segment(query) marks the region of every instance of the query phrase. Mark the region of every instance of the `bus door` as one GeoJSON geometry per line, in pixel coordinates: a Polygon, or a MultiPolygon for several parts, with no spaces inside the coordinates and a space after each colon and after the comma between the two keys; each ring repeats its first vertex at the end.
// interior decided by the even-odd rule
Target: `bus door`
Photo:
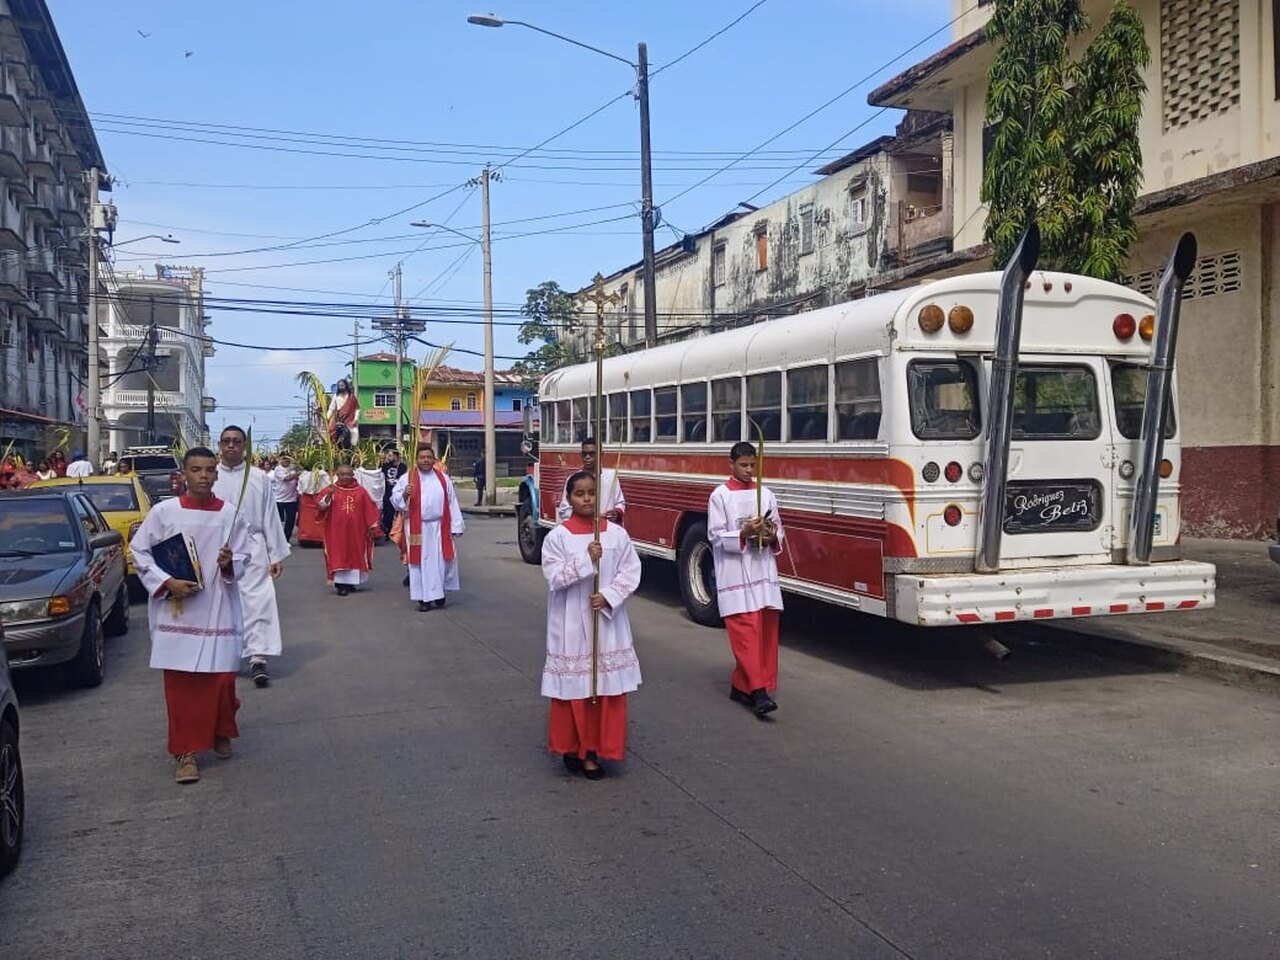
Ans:
{"type": "Polygon", "coordinates": [[[1014,386],[1014,412],[1000,556],[1002,560],[1063,557],[1090,562],[1110,562],[1115,508],[1115,437],[1103,391],[1108,387],[1103,362],[1100,358],[1028,357],[1021,357],[1014,386]]]}

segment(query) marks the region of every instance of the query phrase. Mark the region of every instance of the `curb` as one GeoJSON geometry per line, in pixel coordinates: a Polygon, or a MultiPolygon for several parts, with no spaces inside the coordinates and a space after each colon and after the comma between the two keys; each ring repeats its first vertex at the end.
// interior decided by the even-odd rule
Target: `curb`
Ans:
{"type": "Polygon", "coordinates": [[[483,505],[478,506],[468,505],[462,507],[462,512],[467,515],[495,517],[516,517],[515,504],[500,504],[491,506],[483,505]]]}
{"type": "Polygon", "coordinates": [[[1252,687],[1280,694],[1280,661],[1224,650],[1210,644],[1180,639],[1139,637],[1096,627],[1089,629],[1068,624],[1052,625],[1040,624],[1025,633],[1050,645],[1069,645],[1072,649],[1168,669],[1173,671],[1209,677],[1252,687]]]}

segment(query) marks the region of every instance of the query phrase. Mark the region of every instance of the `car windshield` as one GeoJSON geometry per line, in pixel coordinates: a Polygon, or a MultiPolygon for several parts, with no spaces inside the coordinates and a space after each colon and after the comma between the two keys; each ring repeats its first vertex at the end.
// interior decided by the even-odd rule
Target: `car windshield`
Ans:
{"type": "Polygon", "coordinates": [[[138,511],[138,503],[133,484],[85,484],[83,491],[98,510],[104,513],[134,511],[138,511]]]}
{"type": "Polygon", "coordinates": [[[76,552],[78,541],[70,520],[65,502],[59,499],[43,498],[14,498],[0,500],[0,557],[76,552]]]}

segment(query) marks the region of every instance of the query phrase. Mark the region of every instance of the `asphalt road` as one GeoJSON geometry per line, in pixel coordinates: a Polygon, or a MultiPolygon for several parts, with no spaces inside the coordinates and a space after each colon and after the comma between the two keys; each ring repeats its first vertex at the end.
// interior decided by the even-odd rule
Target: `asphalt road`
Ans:
{"type": "Polygon", "coordinates": [[[519,562],[511,519],[471,519],[462,547],[464,590],[443,610],[420,615],[406,597],[393,548],[379,548],[372,590],[342,600],[325,589],[319,551],[296,551],[280,584],[286,650],[267,691],[242,683],[241,738],[231,761],[203,758],[200,784],[173,785],[159,675],[149,670],[141,607],[130,635],[110,644],[108,679],[98,691],[66,692],[48,676],[21,680],[29,820],[24,861],[0,887],[0,958],[335,958],[510,957],[795,958],[1280,957],[1280,698],[1207,680],[1021,641],[1008,663],[991,661],[957,635],[915,633],[799,602],[786,614],[777,720],[761,723],[727,698],[729,658],[723,632],[696,626],[683,617],[670,566],[646,563],[646,583],[629,605],[646,683],[631,699],[630,755],[615,775],[597,784],[569,776],[544,750],[545,703],[538,696],[545,594],[538,570],[519,562]]]}

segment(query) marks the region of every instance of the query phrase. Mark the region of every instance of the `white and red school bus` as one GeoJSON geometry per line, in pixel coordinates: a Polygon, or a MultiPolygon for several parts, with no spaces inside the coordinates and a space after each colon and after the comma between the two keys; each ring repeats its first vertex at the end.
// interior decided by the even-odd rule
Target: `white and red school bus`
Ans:
{"type": "MultiPolygon", "coordinates": [[[[1085,277],[1041,271],[1026,276],[1004,476],[988,477],[988,432],[1001,274],[987,273],[953,278],[606,359],[603,363],[602,465],[616,469],[627,503],[625,524],[639,552],[676,561],[685,605],[699,623],[718,623],[706,519],[709,494],[728,475],[730,445],[765,435],[764,483],[776,494],[786,535],[778,566],[783,590],[918,625],[941,626],[1202,608],[1214,605],[1215,572],[1212,565],[1180,559],[1179,427],[1170,376],[1159,451],[1159,481],[1151,484],[1150,551],[1140,564],[1130,557],[1130,517],[1143,458],[1143,415],[1156,319],[1153,301],[1127,288],[1085,277]],[[999,481],[995,570],[979,562],[983,484],[999,481]]],[[[593,432],[597,366],[588,363],[551,372],[541,383],[538,465],[519,493],[520,550],[528,562],[539,562],[540,536],[553,525],[566,478],[579,467],[579,441],[593,432]]]]}

